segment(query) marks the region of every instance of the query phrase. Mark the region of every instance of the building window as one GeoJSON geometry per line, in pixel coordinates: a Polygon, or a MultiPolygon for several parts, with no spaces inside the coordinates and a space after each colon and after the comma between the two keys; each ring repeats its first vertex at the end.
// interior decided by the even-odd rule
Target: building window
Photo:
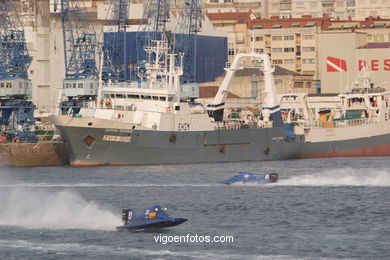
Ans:
{"type": "Polygon", "coordinates": [[[308,82],[310,81],[306,82],[306,88],[311,88],[312,84],[312,82],[308,82]]]}
{"type": "Polygon", "coordinates": [[[303,64],[315,64],[315,59],[303,59],[303,64]]]}
{"type": "Polygon", "coordinates": [[[255,39],[257,41],[263,41],[263,37],[261,36],[256,36],[255,39]]]}
{"type": "Polygon", "coordinates": [[[284,62],[284,64],[295,64],[295,60],[293,59],[285,59],[284,62]]]}
{"type": "Polygon", "coordinates": [[[235,54],[235,50],[230,48],[229,47],[228,54],[230,56],[234,56],[235,54]]]}
{"type": "Polygon", "coordinates": [[[272,40],[275,41],[279,41],[283,39],[282,36],[272,36],[272,40]]]}
{"type": "Polygon", "coordinates": [[[256,48],[253,50],[257,53],[262,53],[265,51],[261,48],[256,48]]]}
{"type": "Polygon", "coordinates": [[[238,43],[243,43],[244,41],[244,37],[243,33],[237,33],[236,37],[237,36],[236,40],[237,42],[238,43]]]}
{"type": "Polygon", "coordinates": [[[218,3],[220,1],[218,0],[210,0],[210,3],[218,3]]]}
{"type": "Polygon", "coordinates": [[[224,3],[233,3],[235,1],[233,0],[224,0],[224,3]]]}
{"type": "Polygon", "coordinates": [[[281,48],[272,48],[272,52],[281,52],[284,50],[281,48]]]}
{"type": "Polygon", "coordinates": [[[286,35],[285,37],[284,35],[284,40],[294,40],[294,36],[292,35],[286,35]]]}
{"type": "Polygon", "coordinates": [[[275,65],[283,64],[283,60],[272,60],[272,63],[275,65]]]}
{"type": "Polygon", "coordinates": [[[294,82],[294,88],[303,88],[303,82],[294,82]]]}
{"type": "Polygon", "coordinates": [[[284,48],[284,52],[294,52],[294,48],[284,48]]]}
{"type": "Polygon", "coordinates": [[[313,40],[314,39],[314,35],[302,35],[302,39],[305,40],[313,40]]]}
{"type": "Polygon", "coordinates": [[[302,47],[302,51],[305,52],[314,52],[315,51],[315,47],[302,47]]]}
{"type": "Polygon", "coordinates": [[[369,42],[384,42],[384,35],[368,35],[367,40],[369,42]]]}

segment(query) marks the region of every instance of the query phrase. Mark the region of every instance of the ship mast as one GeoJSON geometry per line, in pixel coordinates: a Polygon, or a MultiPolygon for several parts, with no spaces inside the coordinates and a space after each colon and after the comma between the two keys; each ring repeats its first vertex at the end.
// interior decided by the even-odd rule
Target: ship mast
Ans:
{"type": "Polygon", "coordinates": [[[183,75],[183,55],[179,53],[180,61],[178,65],[175,58],[178,54],[170,53],[170,49],[166,40],[164,36],[162,40],[152,40],[150,45],[144,48],[148,56],[148,61],[145,65],[146,70],[148,75],[147,76],[149,80],[148,88],[151,89],[162,88],[166,87],[171,94],[175,93],[176,99],[178,102],[180,99],[180,76],[183,75]]]}

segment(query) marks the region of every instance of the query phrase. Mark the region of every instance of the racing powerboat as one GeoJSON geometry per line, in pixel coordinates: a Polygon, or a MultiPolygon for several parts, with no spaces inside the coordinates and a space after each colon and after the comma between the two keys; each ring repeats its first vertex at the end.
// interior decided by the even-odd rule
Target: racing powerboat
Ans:
{"type": "Polygon", "coordinates": [[[128,231],[142,229],[156,229],[170,227],[178,225],[184,223],[189,219],[183,218],[173,218],[168,215],[165,208],[164,210],[159,204],[141,211],[133,211],[130,209],[122,209],[122,216],[123,226],[118,226],[115,228],[119,231],[128,231]]]}
{"type": "Polygon", "coordinates": [[[276,173],[262,174],[258,174],[247,172],[240,172],[239,174],[223,182],[224,184],[245,183],[262,183],[260,184],[274,183],[278,181],[278,174],[276,173]]]}

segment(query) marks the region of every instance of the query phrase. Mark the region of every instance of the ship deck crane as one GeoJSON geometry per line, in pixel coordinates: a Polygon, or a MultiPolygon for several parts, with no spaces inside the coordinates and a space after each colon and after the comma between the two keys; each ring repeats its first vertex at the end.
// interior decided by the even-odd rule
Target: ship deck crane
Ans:
{"type": "Polygon", "coordinates": [[[6,135],[6,141],[17,140],[21,142],[32,142],[36,141],[35,133],[31,129],[35,123],[34,116],[35,106],[31,100],[32,96],[32,85],[27,72],[32,60],[28,52],[26,44],[24,30],[17,13],[17,9],[14,2],[10,0],[1,0],[0,3],[0,93],[0,125],[3,136],[6,135]]]}
{"type": "Polygon", "coordinates": [[[222,121],[226,99],[228,95],[235,72],[244,68],[241,66],[243,58],[259,59],[263,61],[262,70],[264,74],[265,91],[266,95],[265,104],[262,111],[264,117],[264,121],[273,121],[276,127],[283,126],[283,123],[280,112],[279,100],[276,91],[273,73],[275,69],[271,64],[269,56],[263,53],[257,53],[252,50],[250,53],[240,53],[236,54],[229,68],[225,68],[226,74],[222,82],[212,103],[207,106],[209,116],[214,118],[215,121],[222,121]]]}
{"type": "Polygon", "coordinates": [[[59,106],[62,114],[69,114],[76,115],[84,104],[83,103],[93,104],[96,98],[98,85],[98,71],[96,61],[97,52],[99,45],[96,33],[91,23],[87,18],[87,11],[83,1],[71,0],[55,0],[54,5],[54,10],[58,11],[58,5],[60,2],[64,49],[65,71],[65,78],[63,82],[62,94],[67,100],[61,101],[59,106]]]}

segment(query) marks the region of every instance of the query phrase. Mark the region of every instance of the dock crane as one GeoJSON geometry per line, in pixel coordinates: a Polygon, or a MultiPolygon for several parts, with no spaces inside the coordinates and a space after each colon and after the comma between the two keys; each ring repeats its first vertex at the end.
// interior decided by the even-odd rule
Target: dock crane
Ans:
{"type": "MultiPolygon", "coordinates": [[[[169,0],[147,0],[145,4],[144,11],[138,30],[136,36],[137,63],[139,76],[144,74],[144,69],[145,63],[148,58],[148,54],[146,53],[145,48],[151,45],[152,41],[161,40],[162,38],[162,34],[167,34],[166,28],[166,24],[170,18],[170,11],[169,0]]],[[[171,43],[171,41],[168,36],[168,42],[171,43]]]]}
{"type": "Polygon", "coordinates": [[[91,22],[87,20],[87,13],[84,1],[72,0],[55,0],[54,5],[54,10],[57,11],[60,3],[60,13],[62,22],[62,26],[64,47],[65,73],[65,78],[63,82],[62,94],[66,100],[61,101],[59,106],[61,110],[61,114],[65,114],[76,115],[84,105],[94,104],[96,100],[98,84],[98,71],[96,62],[97,52],[99,47],[96,33],[91,22]]]}
{"type": "Polygon", "coordinates": [[[129,5],[128,0],[111,0],[110,7],[112,10],[112,16],[111,18],[114,22],[115,26],[111,26],[111,30],[104,33],[104,41],[103,48],[104,58],[104,62],[102,70],[102,79],[107,82],[108,81],[124,82],[125,81],[130,80],[130,75],[128,66],[129,60],[129,55],[127,49],[127,38],[126,31],[128,23],[128,19],[129,5]]]}
{"type": "Polygon", "coordinates": [[[196,82],[196,51],[197,33],[200,32],[202,25],[202,17],[201,0],[184,0],[184,7],[179,17],[178,22],[175,29],[175,53],[184,53],[184,73],[181,79],[182,83],[191,83],[196,82]]]}
{"type": "Polygon", "coordinates": [[[28,77],[28,69],[31,63],[32,59],[29,54],[26,45],[24,29],[19,19],[16,6],[14,2],[10,0],[0,0],[0,94],[0,124],[3,143],[4,142],[16,141],[21,142],[35,142],[36,138],[32,128],[35,122],[34,117],[35,106],[31,100],[32,96],[32,84],[28,77]]]}

